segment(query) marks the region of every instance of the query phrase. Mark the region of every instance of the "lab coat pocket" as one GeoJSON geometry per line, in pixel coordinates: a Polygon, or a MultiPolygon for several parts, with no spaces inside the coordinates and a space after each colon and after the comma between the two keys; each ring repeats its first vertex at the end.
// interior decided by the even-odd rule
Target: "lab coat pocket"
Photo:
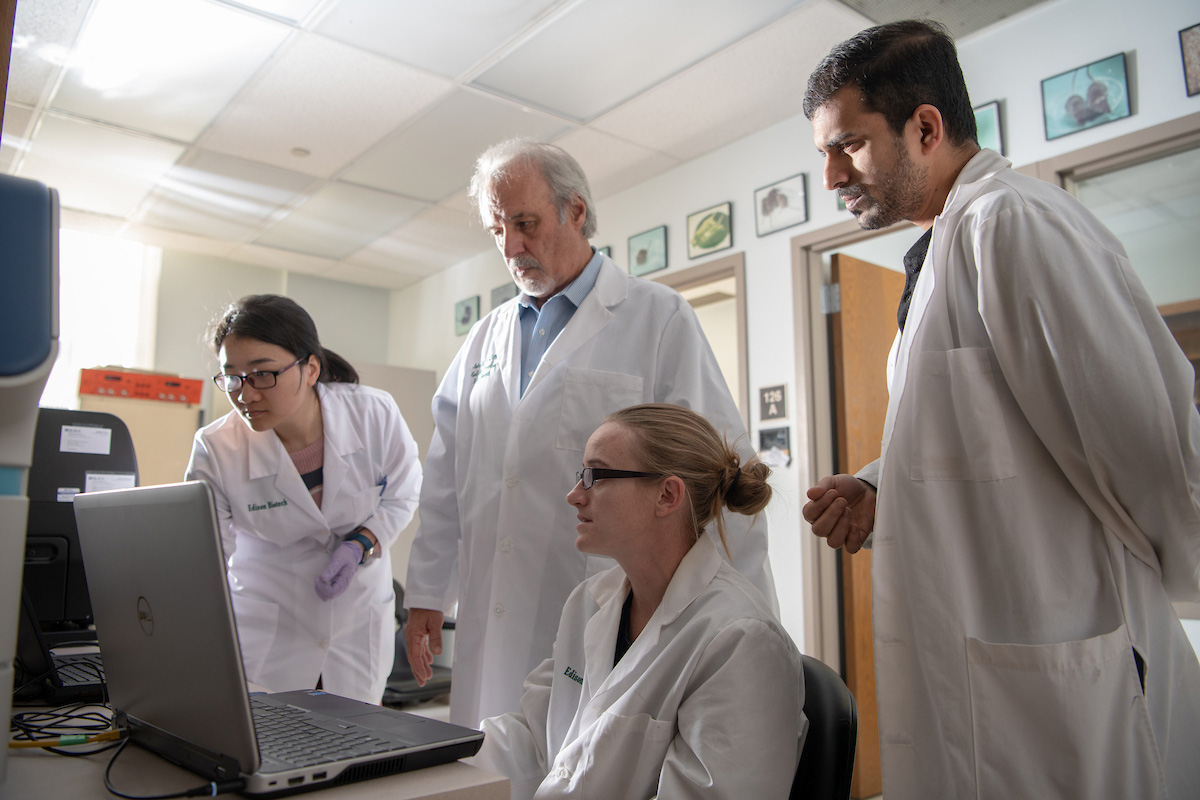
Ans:
{"type": "Polygon", "coordinates": [[[643,377],[636,375],[578,368],[568,368],[566,376],[556,442],[556,448],[582,452],[590,435],[598,428],[607,414],[643,402],[643,377]]]}
{"type": "Polygon", "coordinates": [[[550,771],[549,780],[558,778],[581,797],[608,798],[648,798],[657,792],[659,776],[675,731],[675,720],[658,720],[645,713],[624,716],[610,712],[604,712],[583,735],[560,753],[550,771]]]}
{"type": "Polygon", "coordinates": [[[372,516],[380,501],[380,487],[374,486],[357,492],[352,496],[353,520],[353,525],[357,526],[365,523],[368,518],[372,516]]]}
{"type": "Polygon", "coordinates": [[[1122,626],[1115,631],[1089,639],[1042,645],[995,644],[967,638],[968,674],[978,798],[1147,798],[1161,796],[1163,779],[1127,630],[1122,626]]]}
{"type": "Polygon", "coordinates": [[[248,680],[270,689],[270,685],[263,676],[265,667],[270,656],[278,632],[279,608],[277,604],[242,595],[235,595],[233,599],[239,642],[245,673],[248,680]]]}
{"type": "Polygon", "coordinates": [[[980,348],[963,348],[946,351],[914,353],[915,372],[907,379],[913,382],[909,416],[913,419],[911,475],[912,480],[968,481],[988,481],[1014,477],[1015,463],[988,350],[980,348]]]}

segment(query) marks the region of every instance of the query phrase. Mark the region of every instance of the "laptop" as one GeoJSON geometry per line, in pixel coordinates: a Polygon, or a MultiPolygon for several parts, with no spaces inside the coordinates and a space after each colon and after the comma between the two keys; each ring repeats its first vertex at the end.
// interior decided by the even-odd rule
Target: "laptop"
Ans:
{"type": "Polygon", "coordinates": [[[484,736],[476,730],[314,690],[252,695],[247,689],[227,582],[213,495],[206,483],[195,481],[76,495],[75,511],[112,708],[119,725],[128,726],[136,743],[212,781],[244,780],[243,794],[274,796],[347,783],[474,756],[484,736]],[[283,743],[267,744],[266,736],[283,725],[299,725],[302,733],[283,733],[283,743]]]}
{"type": "MultiPolygon", "coordinates": [[[[18,629],[17,655],[20,669],[13,684],[20,698],[33,698],[52,702],[98,700],[104,695],[104,672],[100,652],[82,652],[74,654],[57,654],[47,645],[36,617],[32,602],[23,587],[22,592],[22,606],[18,629]]],[[[79,645],[95,645],[94,639],[89,642],[90,632],[81,632],[79,645]]]]}

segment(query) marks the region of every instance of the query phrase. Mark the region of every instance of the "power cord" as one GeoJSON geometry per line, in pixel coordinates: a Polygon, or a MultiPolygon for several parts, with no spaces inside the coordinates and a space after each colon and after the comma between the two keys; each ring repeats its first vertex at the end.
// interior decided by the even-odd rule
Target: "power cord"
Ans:
{"type": "Polygon", "coordinates": [[[56,754],[71,757],[87,756],[113,748],[124,733],[113,729],[110,708],[99,704],[76,703],[54,709],[19,712],[11,717],[10,726],[14,733],[9,748],[41,748],[56,754]],[[60,747],[74,747],[93,743],[105,745],[98,748],[87,750],[61,750],[60,747]]]}
{"type": "Polygon", "coordinates": [[[125,738],[110,759],[104,775],[104,784],[107,791],[115,796],[129,800],[171,800],[175,798],[211,797],[230,792],[238,792],[245,788],[246,782],[242,779],[237,779],[225,781],[214,781],[192,789],[177,793],[153,795],[132,795],[124,793],[115,788],[111,780],[111,771],[116,761],[131,740],[125,738]]]}

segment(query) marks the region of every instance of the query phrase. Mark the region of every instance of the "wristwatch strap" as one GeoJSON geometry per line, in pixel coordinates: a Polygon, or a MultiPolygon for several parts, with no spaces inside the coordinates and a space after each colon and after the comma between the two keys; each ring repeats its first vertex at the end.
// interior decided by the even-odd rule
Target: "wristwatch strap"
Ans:
{"type": "Polygon", "coordinates": [[[344,541],[353,541],[359,543],[363,548],[363,555],[360,560],[360,564],[364,563],[367,559],[372,557],[375,549],[375,545],[369,537],[362,533],[361,525],[344,538],[344,541]]]}

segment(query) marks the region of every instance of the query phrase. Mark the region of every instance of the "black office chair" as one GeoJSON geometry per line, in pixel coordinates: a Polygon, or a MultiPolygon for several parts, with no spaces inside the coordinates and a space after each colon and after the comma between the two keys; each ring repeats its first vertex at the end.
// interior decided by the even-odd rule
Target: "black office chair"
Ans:
{"type": "Polygon", "coordinates": [[[814,798],[841,800],[849,799],[857,735],[857,707],[853,695],[837,672],[815,658],[802,654],[805,695],[804,712],[810,723],[789,799],[814,798]]]}
{"type": "MultiPolygon", "coordinates": [[[[409,666],[404,635],[404,626],[407,621],[408,611],[403,607],[404,590],[397,580],[392,580],[396,601],[395,615],[398,627],[395,634],[395,653],[393,669],[386,683],[382,703],[386,706],[398,708],[421,703],[449,693],[451,688],[451,668],[438,665],[432,665],[433,677],[423,686],[419,686],[409,666]]],[[[447,617],[443,624],[443,631],[454,631],[455,620],[447,617]]]]}

